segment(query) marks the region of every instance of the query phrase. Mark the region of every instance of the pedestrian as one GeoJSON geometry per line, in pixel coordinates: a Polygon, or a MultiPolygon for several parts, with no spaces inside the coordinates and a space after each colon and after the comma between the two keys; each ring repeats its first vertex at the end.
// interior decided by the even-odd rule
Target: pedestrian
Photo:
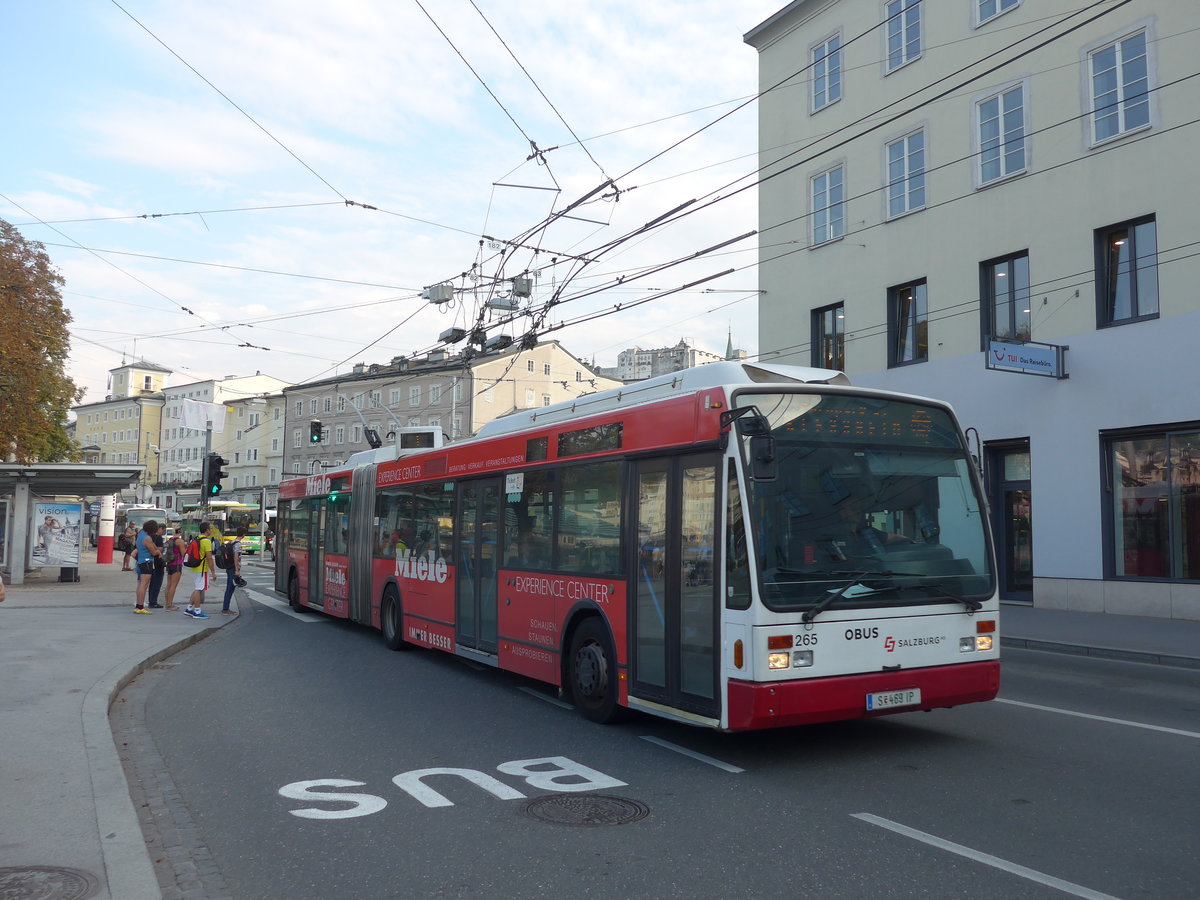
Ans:
{"type": "Polygon", "coordinates": [[[199,552],[199,565],[193,569],[194,574],[193,585],[194,589],[188,605],[185,610],[185,614],[194,618],[206,619],[210,617],[201,609],[205,598],[204,594],[209,585],[210,576],[215,570],[212,557],[212,534],[214,530],[207,521],[200,522],[199,535],[197,541],[199,552]]]}
{"type": "Polygon", "coordinates": [[[178,530],[169,530],[166,540],[166,602],[165,611],[173,611],[177,609],[174,603],[174,596],[182,575],[184,555],[186,551],[186,544],[178,530]]]}
{"type": "Polygon", "coordinates": [[[274,539],[274,532],[269,526],[265,534],[265,549],[270,554],[272,562],[275,560],[274,539]]]}
{"type": "Polygon", "coordinates": [[[146,595],[153,575],[154,567],[154,560],[162,554],[153,539],[158,527],[154,520],[147,520],[143,526],[143,530],[137,534],[135,543],[138,577],[136,596],[136,603],[134,612],[140,614],[153,614],[145,606],[146,595]]]}
{"type": "Polygon", "coordinates": [[[166,564],[165,543],[166,524],[158,524],[151,536],[160,553],[153,559],[154,567],[149,585],[147,609],[163,609],[162,605],[158,602],[160,593],[165,577],[166,564]]]}
{"type": "Polygon", "coordinates": [[[223,615],[237,615],[236,611],[230,610],[230,605],[237,583],[241,578],[241,550],[242,540],[247,532],[246,526],[237,526],[235,539],[229,542],[228,548],[230,552],[230,564],[226,571],[227,576],[222,610],[223,615]]]}
{"type": "Polygon", "coordinates": [[[124,553],[122,571],[129,571],[132,569],[131,562],[131,557],[135,550],[135,544],[138,532],[136,525],[129,523],[118,539],[117,544],[118,551],[124,553]]]}
{"type": "Polygon", "coordinates": [[[0,577],[0,602],[3,602],[5,598],[5,589],[2,577],[0,577]]]}

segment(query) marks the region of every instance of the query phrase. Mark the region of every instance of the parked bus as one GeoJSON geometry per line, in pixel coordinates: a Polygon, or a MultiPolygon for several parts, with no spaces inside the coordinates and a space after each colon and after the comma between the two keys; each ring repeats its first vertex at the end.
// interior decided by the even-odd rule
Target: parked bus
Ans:
{"type": "Polygon", "coordinates": [[[281,483],[276,586],[293,605],[378,628],[390,649],[433,648],[552,684],[592,721],[611,721],[625,708],[729,731],[848,719],[991,700],[999,688],[998,600],[994,556],[976,467],[951,409],[941,402],[852,386],[843,374],[826,370],[721,362],[491,421],[474,439],[400,455],[385,449],[357,453],[344,468],[281,483]]]}
{"type": "MultiPolygon", "coordinates": [[[[232,538],[239,526],[244,526],[248,531],[242,542],[242,553],[253,554],[262,550],[262,532],[259,506],[231,501],[213,500],[207,506],[197,505],[184,506],[183,524],[186,531],[191,534],[197,533],[200,521],[207,521],[216,526],[223,536],[232,538]]],[[[268,510],[269,515],[274,516],[274,510],[268,510]]]]}
{"type": "Polygon", "coordinates": [[[114,535],[120,535],[129,524],[133,524],[140,530],[146,522],[152,520],[160,524],[167,524],[168,514],[164,509],[150,505],[142,504],[121,504],[116,508],[114,523],[114,535]]]}

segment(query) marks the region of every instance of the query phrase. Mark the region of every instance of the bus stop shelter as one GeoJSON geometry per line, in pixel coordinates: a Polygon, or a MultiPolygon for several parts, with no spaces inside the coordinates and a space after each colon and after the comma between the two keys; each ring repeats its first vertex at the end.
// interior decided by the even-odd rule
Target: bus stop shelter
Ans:
{"type": "Polygon", "coordinates": [[[144,475],[145,467],[141,465],[103,465],[88,463],[35,463],[27,465],[0,462],[0,503],[8,507],[0,512],[0,525],[4,530],[0,543],[4,558],[4,565],[11,573],[10,584],[24,584],[26,564],[30,550],[30,532],[33,497],[56,501],[66,498],[82,499],[113,495],[137,483],[144,475]]]}

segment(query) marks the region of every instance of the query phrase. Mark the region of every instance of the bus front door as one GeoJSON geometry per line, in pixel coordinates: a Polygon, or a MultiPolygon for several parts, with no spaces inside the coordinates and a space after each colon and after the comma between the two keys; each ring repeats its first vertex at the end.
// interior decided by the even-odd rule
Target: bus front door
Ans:
{"type": "Polygon", "coordinates": [[[704,716],[717,716],[717,606],[714,551],[717,515],[717,463],[711,455],[639,461],[635,466],[633,498],[637,504],[628,527],[634,528],[633,596],[632,695],[704,716]]]}
{"type": "Polygon", "coordinates": [[[497,653],[498,617],[498,530],[501,512],[501,483],[498,478],[459,483],[456,546],[456,637],[458,645],[490,654],[497,653]]]}

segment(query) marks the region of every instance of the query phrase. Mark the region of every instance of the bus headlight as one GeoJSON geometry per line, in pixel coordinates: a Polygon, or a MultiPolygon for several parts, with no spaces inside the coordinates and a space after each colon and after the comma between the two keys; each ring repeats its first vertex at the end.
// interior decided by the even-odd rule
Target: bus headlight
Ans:
{"type": "Polygon", "coordinates": [[[972,637],[962,637],[959,644],[960,652],[973,652],[976,648],[976,638],[972,637]]]}
{"type": "Polygon", "coordinates": [[[993,649],[993,639],[992,635],[977,635],[975,638],[975,646],[978,651],[989,651],[993,649]]]}
{"type": "Polygon", "coordinates": [[[790,667],[791,663],[790,658],[790,654],[785,652],[768,653],[768,669],[785,669],[790,667]]]}
{"type": "Polygon", "coordinates": [[[792,661],[792,667],[808,667],[813,665],[814,655],[812,650],[802,650],[793,652],[792,661]]]}

